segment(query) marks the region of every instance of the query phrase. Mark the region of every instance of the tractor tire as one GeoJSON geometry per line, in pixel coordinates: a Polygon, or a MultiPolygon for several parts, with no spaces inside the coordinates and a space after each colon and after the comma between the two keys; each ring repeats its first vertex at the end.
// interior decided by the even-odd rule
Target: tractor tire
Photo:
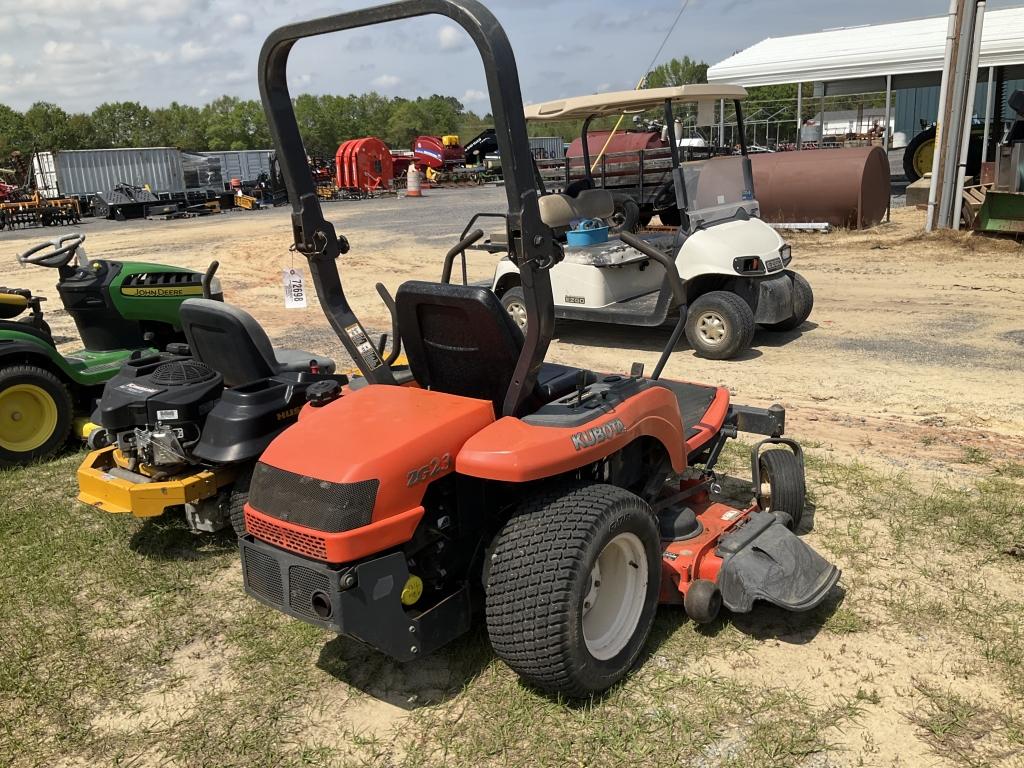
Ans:
{"type": "Polygon", "coordinates": [[[794,315],[786,320],[776,323],[762,325],[767,330],[777,332],[785,332],[799,328],[809,317],[813,308],[814,299],[812,289],[808,281],[798,273],[787,270],[786,274],[790,277],[792,283],[794,315]]]}
{"type": "Polygon", "coordinates": [[[524,293],[521,287],[517,286],[507,290],[501,297],[501,301],[502,305],[516,324],[522,331],[525,335],[528,321],[524,293]]]}
{"type": "Polygon", "coordinates": [[[640,221],[640,207],[634,199],[627,197],[616,197],[614,201],[615,209],[609,220],[610,225],[609,232],[614,233],[625,232],[634,233],[638,229],[640,221]]]}
{"type": "Polygon", "coordinates": [[[23,466],[37,460],[49,457],[64,445],[69,435],[73,417],[73,405],[71,396],[64,382],[48,370],[28,365],[19,365],[0,370],[0,468],[23,466]]]}
{"type": "Polygon", "coordinates": [[[712,291],[700,296],[689,306],[685,328],[687,339],[698,356],[710,359],[722,360],[734,357],[751,346],[755,330],[754,314],[749,305],[739,295],[726,291],[712,291]]]}
{"type": "Polygon", "coordinates": [[[244,516],[244,507],[247,502],[254,467],[250,466],[241,471],[230,488],[228,500],[229,512],[231,524],[237,536],[241,537],[247,533],[244,516]]]}
{"type": "Polygon", "coordinates": [[[697,579],[690,586],[684,597],[684,608],[689,618],[697,624],[707,624],[712,622],[719,614],[722,604],[721,592],[715,583],[706,579],[697,579]]]}
{"type": "Polygon", "coordinates": [[[578,699],[604,691],[623,679],[638,659],[651,628],[657,607],[660,586],[661,554],[659,536],[651,508],[637,496],[621,488],[605,484],[575,482],[547,488],[525,502],[498,533],[493,544],[486,584],[486,622],[494,652],[529,685],[547,692],[578,699]]]}
{"type": "Polygon", "coordinates": [[[902,161],[904,172],[909,183],[913,183],[920,179],[924,173],[930,172],[935,145],[936,130],[933,126],[915,135],[906,146],[902,161]]]}
{"type": "Polygon", "coordinates": [[[759,471],[757,501],[763,511],[786,513],[790,519],[788,526],[792,531],[796,529],[802,520],[806,499],[806,488],[804,471],[795,454],[788,450],[765,450],[759,460],[759,471]]]}

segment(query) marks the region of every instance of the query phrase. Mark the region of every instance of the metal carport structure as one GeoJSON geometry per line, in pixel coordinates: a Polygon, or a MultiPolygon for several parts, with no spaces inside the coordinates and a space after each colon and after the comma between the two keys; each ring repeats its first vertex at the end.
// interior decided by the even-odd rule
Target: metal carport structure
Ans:
{"type": "MultiPolygon", "coordinates": [[[[820,97],[885,91],[886,134],[884,147],[888,149],[893,90],[939,86],[942,73],[948,17],[940,16],[900,22],[832,29],[819,32],[766,39],[710,67],[706,76],[711,83],[732,83],[746,87],[798,83],[797,114],[801,114],[804,82],[822,83],[820,97]]],[[[994,84],[1000,67],[1004,79],[1024,78],[1024,6],[986,12],[979,63],[979,80],[987,77],[984,147],[988,144],[989,125],[993,110],[994,84]]]]}

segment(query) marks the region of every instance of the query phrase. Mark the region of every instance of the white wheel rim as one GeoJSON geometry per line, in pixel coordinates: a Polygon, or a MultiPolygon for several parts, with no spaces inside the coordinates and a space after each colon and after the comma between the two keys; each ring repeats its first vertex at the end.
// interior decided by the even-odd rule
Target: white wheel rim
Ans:
{"type": "Polygon", "coordinates": [[[527,314],[525,305],[517,301],[512,301],[507,306],[507,311],[519,328],[525,330],[527,323],[527,314]]]}
{"type": "Polygon", "coordinates": [[[633,637],[643,611],[649,575],[645,549],[639,537],[632,533],[621,533],[608,542],[601,552],[590,574],[590,588],[583,602],[583,634],[588,651],[597,660],[608,660],[620,653],[633,637]]]}
{"type": "Polygon", "coordinates": [[[727,334],[727,327],[723,317],[719,314],[715,312],[706,312],[698,319],[698,332],[702,340],[707,344],[711,346],[715,346],[722,343],[727,334]]]}

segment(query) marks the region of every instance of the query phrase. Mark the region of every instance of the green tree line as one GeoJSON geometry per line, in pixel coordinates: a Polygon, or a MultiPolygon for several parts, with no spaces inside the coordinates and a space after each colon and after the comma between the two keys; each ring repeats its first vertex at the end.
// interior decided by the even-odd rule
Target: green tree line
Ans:
{"type": "MultiPolygon", "coordinates": [[[[201,107],[172,102],[168,107],[150,108],[136,102],[114,102],[101,104],[90,113],[70,113],[50,102],[37,102],[22,113],[0,103],[0,157],[7,157],[13,149],[26,153],[34,151],[157,146],[171,146],[190,151],[264,149],[272,144],[260,101],[223,96],[201,107]]],[[[468,141],[490,122],[490,116],[481,117],[466,109],[458,99],[437,94],[413,100],[387,97],[374,93],[344,96],[299,95],[293,103],[308,153],[332,156],[342,140],[376,135],[395,147],[408,147],[415,136],[460,133],[468,141]]]]}

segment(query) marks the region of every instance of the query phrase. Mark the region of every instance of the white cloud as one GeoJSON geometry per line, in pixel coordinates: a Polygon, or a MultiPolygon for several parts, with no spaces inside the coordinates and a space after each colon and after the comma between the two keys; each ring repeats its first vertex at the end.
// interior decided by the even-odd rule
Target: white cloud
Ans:
{"type": "Polygon", "coordinates": [[[444,25],[438,32],[437,38],[440,49],[444,51],[458,51],[464,49],[467,41],[466,34],[455,27],[451,25],[444,25]]]}
{"type": "Polygon", "coordinates": [[[226,23],[228,28],[237,32],[247,32],[251,30],[253,25],[251,17],[243,13],[235,13],[228,18],[226,23]]]}
{"type": "Polygon", "coordinates": [[[465,104],[476,102],[488,101],[488,95],[482,91],[474,89],[469,89],[465,91],[460,100],[465,104]]]}
{"type": "Polygon", "coordinates": [[[395,87],[401,82],[401,78],[390,74],[383,74],[371,80],[371,84],[376,87],[383,89],[390,89],[395,87]]]}
{"type": "Polygon", "coordinates": [[[180,53],[182,61],[189,63],[197,61],[207,57],[210,53],[211,49],[189,40],[180,46],[180,53]]]}

